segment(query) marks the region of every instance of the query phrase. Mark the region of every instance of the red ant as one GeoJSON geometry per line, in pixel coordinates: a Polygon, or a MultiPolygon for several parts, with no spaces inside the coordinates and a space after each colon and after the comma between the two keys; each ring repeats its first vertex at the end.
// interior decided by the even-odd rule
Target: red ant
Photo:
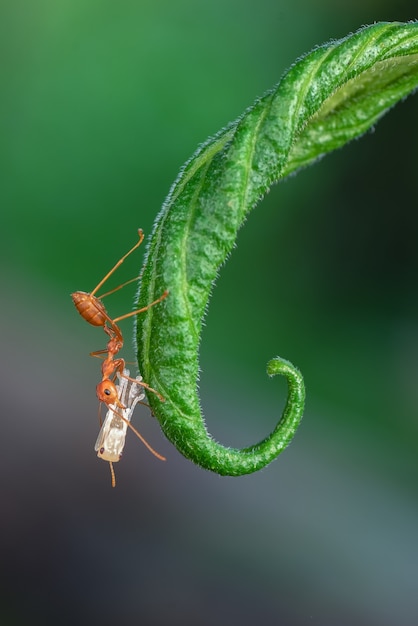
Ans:
{"type": "Polygon", "coordinates": [[[139,314],[146,311],[151,307],[165,299],[168,294],[167,290],[156,300],[144,307],[113,319],[108,314],[102,302],[103,297],[111,294],[137,279],[132,279],[99,297],[95,295],[107,280],[132,252],[140,246],[144,238],[143,231],[138,229],[139,240],[116,264],[105,276],[94,289],[91,293],[78,291],[71,294],[74,303],[81,316],[89,323],[95,326],[101,326],[109,338],[106,349],[92,352],[91,356],[107,355],[102,363],[102,380],[96,387],[97,398],[107,406],[112,404],[122,409],[126,408],[120,401],[117,388],[114,382],[117,374],[135,383],[139,384],[157,395],[162,402],[164,399],[159,393],[144,382],[140,382],[124,374],[125,362],[123,358],[113,358],[123,348],[123,337],[120,329],[116,322],[139,314]]]}

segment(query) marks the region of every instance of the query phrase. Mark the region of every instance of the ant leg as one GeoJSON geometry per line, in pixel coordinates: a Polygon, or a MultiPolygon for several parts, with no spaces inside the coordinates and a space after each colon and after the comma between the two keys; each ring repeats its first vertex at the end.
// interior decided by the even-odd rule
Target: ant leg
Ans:
{"type": "Polygon", "coordinates": [[[139,381],[136,379],[130,377],[123,373],[125,365],[125,361],[122,359],[118,359],[113,362],[113,366],[115,367],[116,372],[118,372],[120,376],[126,379],[143,387],[149,391],[155,394],[159,398],[161,402],[165,402],[165,398],[157,391],[151,387],[143,381],[139,381]]]}
{"type": "Polygon", "coordinates": [[[114,323],[127,318],[138,315],[139,314],[146,311],[153,306],[159,303],[167,297],[169,293],[167,289],[160,297],[145,307],[116,318],[113,321],[114,323]]]}
{"type": "Polygon", "coordinates": [[[144,235],[142,229],[138,229],[139,241],[126,253],[104,277],[90,294],[92,296],[97,292],[108,279],[115,271],[125,260],[130,254],[140,246],[144,238],[144,235]]]}
{"type": "Polygon", "coordinates": [[[152,417],[155,417],[155,415],[154,415],[150,406],[148,403],[142,401],[138,401],[138,405],[139,404],[148,408],[150,411],[152,417]]]}
{"type": "MultiPolygon", "coordinates": [[[[166,458],[154,450],[152,447],[144,438],[139,432],[131,423],[131,422],[118,412],[112,408],[113,413],[123,420],[127,425],[135,434],[150,452],[157,458],[163,461],[166,461],[166,458]]],[[[136,379],[132,379],[126,376],[129,380],[133,380],[137,384],[141,384],[136,379]]]]}
{"type": "Polygon", "coordinates": [[[150,452],[157,458],[163,461],[167,460],[166,459],[166,458],[154,450],[152,447],[129,421],[124,418],[121,418],[128,423],[128,425],[135,434],[150,452]]]}
{"type": "Polygon", "coordinates": [[[129,280],[124,283],[100,296],[100,300],[101,300],[105,297],[112,294],[122,288],[131,283],[140,279],[140,276],[138,276],[134,278],[129,280]]]}
{"type": "Polygon", "coordinates": [[[157,391],[143,381],[138,381],[135,379],[131,378],[127,376],[123,376],[129,380],[135,382],[149,391],[155,394],[159,398],[161,402],[165,402],[165,398],[157,391]]]}
{"type": "Polygon", "coordinates": [[[104,355],[108,353],[108,349],[105,349],[96,351],[90,353],[89,356],[99,358],[106,358],[102,355],[104,355]]]}

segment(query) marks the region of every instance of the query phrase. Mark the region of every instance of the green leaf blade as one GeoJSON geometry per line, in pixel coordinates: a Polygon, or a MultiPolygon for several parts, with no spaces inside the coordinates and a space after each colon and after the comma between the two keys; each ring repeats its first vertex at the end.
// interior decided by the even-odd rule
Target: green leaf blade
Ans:
{"type": "Polygon", "coordinates": [[[202,146],[183,169],[156,221],[144,268],[139,298],[139,306],[144,306],[168,289],[170,293],[167,299],[137,319],[138,360],[141,373],[146,381],[166,398],[165,404],[149,393],[148,399],[166,435],[185,456],[201,466],[220,474],[239,475],[258,470],[274,459],[290,442],[302,417],[304,401],[303,381],[298,370],[282,359],[277,358],[269,363],[268,373],[285,375],[290,393],[282,417],[274,431],[260,443],[242,450],[225,447],[213,440],[207,432],[201,412],[197,386],[199,372],[198,355],[203,318],[217,274],[233,248],[237,234],[247,214],[275,182],[357,137],[371,127],[388,109],[418,87],[418,24],[383,23],[364,28],[343,40],[320,47],[297,62],[283,77],[278,85],[255,103],[244,115],[202,146]]]}

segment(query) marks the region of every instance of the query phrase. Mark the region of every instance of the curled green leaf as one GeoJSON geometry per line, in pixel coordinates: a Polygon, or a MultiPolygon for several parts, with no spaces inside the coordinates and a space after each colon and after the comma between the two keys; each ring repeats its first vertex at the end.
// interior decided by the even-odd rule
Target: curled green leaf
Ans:
{"type": "Polygon", "coordinates": [[[213,440],[207,431],[201,413],[197,389],[198,371],[198,353],[202,322],[211,290],[220,268],[233,248],[237,232],[246,216],[272,184],[365,132],[392,106],[418,86],[418,23],[377,23],[339,41],[334,41],[316,49],[293,65],[275,88],[261,98],[237,120],[200,147],[181,172],[156,220],[144,267],[138,305],[144,306],[169,289],[169,297],[159,305],[150,309],[137,319],[138,364],[143,378],[166,398],[165,404],[149,393],[148,398],[165,434],[181,453],[202,467],[224,475],[240,475],[258,470],[273,460],[291,440],[301,419],[304,405],[304,385],[299,371],[288,362],[278,358],[268,362],[268,374],[284,374],[288,383],[288,399],[282,416],[275,429],[267,438],[253,446],[242,449],[227,448],[213,440]]]}

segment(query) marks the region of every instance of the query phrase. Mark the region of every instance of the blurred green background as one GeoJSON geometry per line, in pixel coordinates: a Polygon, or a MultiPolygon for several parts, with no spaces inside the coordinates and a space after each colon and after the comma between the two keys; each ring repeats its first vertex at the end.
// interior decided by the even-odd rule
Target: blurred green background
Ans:
{"type": "MultiPolygon", "coordinates": [[[[104,334],[82,321],[68,296],[74,290],[91,290],[113,263],[135,242],[138,226],[147,233],[181,165],[201,142],[237,116],[277,80],[292,61],[316,45],[376,21],[417,19],[416,3],[375,0],[338,4],[329,0],[179,1],[16,0],[0,4],[1,89],[0,112],[1,136],[2,373],[1,570],[0,624],[198,625],[271,623],[294,626],[414,625],[418,623],[417,477],[418,339],[417,257],[417,97],[398,105],[371,133],[275,188],[249,218],[238,239],[238,246],[222,271],[208,312],[202,347],[201,398],[210,432],[226,445],[248,445],[269,433],[285,400],[285,383],[265,377],[265,363],[278,353],[302,369],[308,393],[305,418],[291,448],[263,472],[242,478],[220,478],[191,465],[166,441],[145,409],[137,413],[136,424],[156,449],[167,456],[167,463],[158,463],[134,437],[129,437],[123,462],[116,467],[118,486],[112,491],[107,466],[96,458],[93,448],[98,429],[95,389],[100,367],[87,353],[105,346],[104,334]]],[[[105,302],[111,314],[119,315],[131,309],[134,289],[128,287],[105,302]]],[[[142,260],[140,253],[121,269],[115,284],[135,275],[142,260]]],[[[132,324],[125,321],[126,358],[132,358],[132,324]]]]}

